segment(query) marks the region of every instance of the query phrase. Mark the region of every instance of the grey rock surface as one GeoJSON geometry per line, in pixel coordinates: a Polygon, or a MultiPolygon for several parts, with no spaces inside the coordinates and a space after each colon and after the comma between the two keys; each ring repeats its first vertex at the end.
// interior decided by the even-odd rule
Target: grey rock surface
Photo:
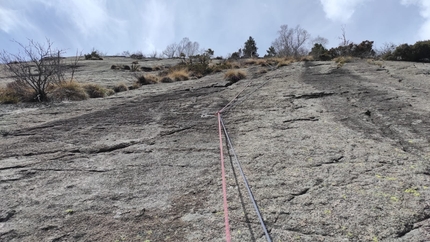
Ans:
{"type": "MultiPolygon", "coordinates": [[[[333,62],[300,62],[259,74],[260,67],[247,67],[248,78],[226,87],[222,72],[191,81],[151,85],[105,98],[84,101],[41,104],[0,105],[0,241],[225,241],[221,181],[218,124],[215,114],[240,92],[238,97],[223,115],[225,124],[273,241],[430,241],[430,95],[429,65],[386,61],[381,68],[359,59],[339,67],[333,62]]],[[[265,241],[264,234],[228,148],[224,146],[230,224],[233,241],[265,241]]],[[[107,86],[119,81],[119,73],[109,69],[116,61],[84,65],[77,74],[77,79],[88,77],[87,81],[105,80],[107,86]]],[[[148,66],[162,65],[148,62],[148,66]]]]}

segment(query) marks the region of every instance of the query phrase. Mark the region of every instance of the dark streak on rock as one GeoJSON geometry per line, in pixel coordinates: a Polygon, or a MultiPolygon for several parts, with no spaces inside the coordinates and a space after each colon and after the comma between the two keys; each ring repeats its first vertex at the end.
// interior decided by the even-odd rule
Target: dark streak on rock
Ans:
{"type": "Polygon", "coordinates": [[[291,119],[283,121],[283,123],[290,123],[300,121],[318,121],[319,119],[315,117],[311,117],[307,118],[303,118],[291,119]]]}

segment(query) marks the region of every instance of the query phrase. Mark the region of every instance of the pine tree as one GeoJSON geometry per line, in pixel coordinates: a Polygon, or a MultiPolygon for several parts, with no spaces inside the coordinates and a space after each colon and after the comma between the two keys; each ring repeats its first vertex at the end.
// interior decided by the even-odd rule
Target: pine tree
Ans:
{"type": "Polygon", "coordinates": [[[248,58],[251,57],[258,57],[257,49],[255,40],[250,36],[248,40],[245,42],[243,50],[242,49],[244,57],[248,58]]]}
{"type": "Polygon", "coordinates": [[[265,52],[267,52],[266,57],[275,57],[276,55],[276,51],[274,47],[272,46],[270,46],[268,50],[265,52]]]}

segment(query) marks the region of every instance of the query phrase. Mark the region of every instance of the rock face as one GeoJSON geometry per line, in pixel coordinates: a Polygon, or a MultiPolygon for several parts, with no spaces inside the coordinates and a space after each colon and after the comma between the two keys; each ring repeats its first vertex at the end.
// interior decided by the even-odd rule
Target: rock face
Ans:
{"type": "MultiPolygon", "coordinates": [[[[430,241],[430,235],[430,83],[427,75],[430,65],[395,62],[385,62],[385,71],[378,71],[376,66],[359,60],[337,69],[333,62],[316,62],[296,63],[263,74],[255,67],[247,68],[248,78],[231,85],[224,85],[222,73],[190,81],[151,85],[105,98],[85,101],[44,104],[0,105],[0,122],[0,241],[224,241],[224,230],[218,128],[215,113],[243,90],[223,116],[228,131],[273,241],[430,241]]],[[[237,169],[225,147],[229,217],[233,241],[264,241],[264,235],[237,169]]]]}

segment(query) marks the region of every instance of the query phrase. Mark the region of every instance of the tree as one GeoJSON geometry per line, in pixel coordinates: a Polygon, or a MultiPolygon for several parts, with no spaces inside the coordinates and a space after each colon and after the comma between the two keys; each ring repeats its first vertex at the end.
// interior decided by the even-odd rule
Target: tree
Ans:
{"type": "Polygon", "coordinates": [[[392,59],[397,60],[407,61],[424,62],[429,62],[430,60],[430,40],[426,40],[428,41],[418,41],[413,45],[403,44],[398,46],[395,50],[392,55],[393,55],[392,59]]]}
{"type": "Polygon", "coordinates": [[[304,46],[306,42],[310,39],[310,34],[305,30],[298,25],[294,29],[287,26],[289,25],[282,25],[280,30],[278,32],[279,36],[272,44],[278,56],[292,56],[296,57],[304,55],[308,53],[304,46]]]}
{"type": "Polygon", "coordinates": [[[346,34],[345,25],[343,25],[341,26],[342,36],[340,37],[338,37],[341,41],[339,45],[340,46],[347,46],[351,44],[352,44],[352,42],[346,38],[346,34]]]}
{"type": "MultiPolygon", "coordinates": [[[[171,58],[175,57],[176,52],[177,54],[178,47],[176,43],[174,43],[169,45],[168,45],[164,51],[162,52],[163,56],[166,56],[167,58],[171,58]]],[[[179,52],[178,55],[180,54],[179,52]]]]}
{"type": "MultiPolygon", "coordinates": [[[[3,63],[6,70],[13,75],[14,79],[18,82],[29,86],[34,90],[35,98],[41,101],[48,101],[47,88],[53,85],[57,85],[66,80],[65,78],[66,67],[61,56],[65,51],[54,49],[53,44],[49,39],[46,39],[46,44],[41,44],[30,39],[28,45],[24,45],[14,40],[22,49],[24,53],[15,54],[9,53],[3,50],[0,54],[0,62],[3,63]]],[[[80,58],[76,57],[71,67],[73,75],[75,69],[80,58]]]]}
{"type": "Polygon", "coordinates": [[[316,36],[318,37],[312,39],[311,42],[312,46],[315,46],[315,44],[319,44],[325,48],[326,48],[326,46],[328,43],[328,39],[320,36],[316,36]]]}
{"type": "Polygon", "coordinates": [[[354,44],[353,47],[352,55],[356,57],[364,58],[366,57],[370,57],[375,55],[375,51],[373,49],[373,45],[374,41],[364,40],[366,41],[362,41],[359,45],[354,44]]]}
{"type": "Polygon", "coordinates": [[[276,51],[274,47],[272,46],[271,45],[267,51],[266,50],[267,54],[266,53],[265,57],[275,57],[276,55],[276,51]]]}
{"type": "Polygon", "coordinates": [[[309,54],[310,55],[312,55],[315,60],[319,60],[326,61],[330,59],[332,59],[331,58],[328,53],[328,51],[322,44],[316,43],[315,42],[314,46],[309,54]]]}
{"type": "Polygon", "coordinates": [[[196,55],[198,53],[199,47],[199,43],[197,42],[192,42],[189,40],[190,39],[186,37],[181,40],[181,41],[177,46],[177,53],[179,56],[181,52],[182,53],[186,55],[187,57],[196,55]]]}
{"type": "Polygon", "coordinates": [[[251,57],[258,57],[257,49],[255,40],[250,36],[248,40],[245,42],[243,50],[242,49],[244,57],[248,58],[251,57]]]}
{"type": "Polygon", "coordinates": [[[149,55],[150,58],[155,58],[159,55],[158,54],[157,50],[153,50],[149,55]]]}
{"type": "Polygon", "coordinates": [[[376,50],[376,52],[377,56],[385,60],[388,60],[393,59],[393,53],[395,50],[397,46],[397,45],[391,42],[384,42],[381,47],[376,50]]]}

